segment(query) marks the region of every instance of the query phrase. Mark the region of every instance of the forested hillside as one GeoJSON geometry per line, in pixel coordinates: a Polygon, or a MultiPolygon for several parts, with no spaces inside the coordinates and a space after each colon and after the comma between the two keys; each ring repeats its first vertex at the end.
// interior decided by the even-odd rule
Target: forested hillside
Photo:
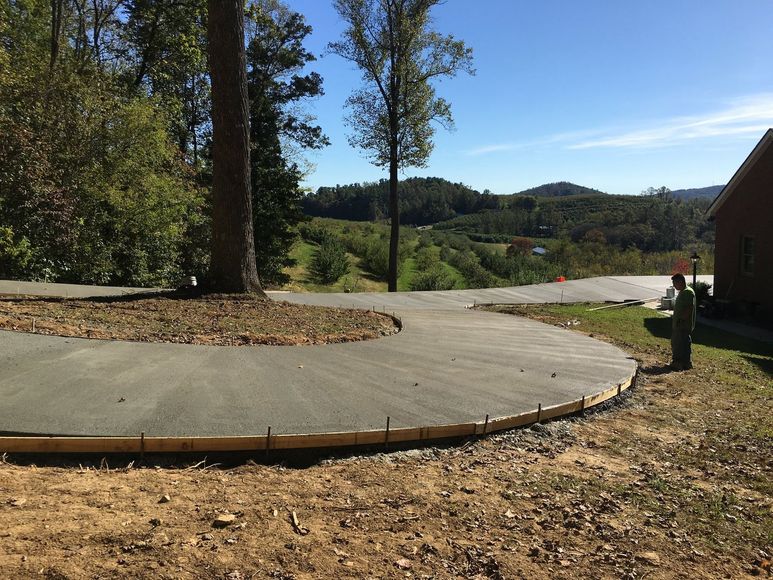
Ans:
{"type": "MultiPolygon", "coordinates": [[[[498,197],[486,191],[480,193],[460,183],[453,183],[441,178],[429,177],[427,178],[410,178],[400,181],[398,190],[400,197],[400,220],[401,224],[427,225],[462,215],[474,213],[487,209],[498,209],[500,204],[498,197]]],[[[303,203],[303,210],[306,215],[360,221],[375,221],[388,217],[388,180],[381,180],[377,182],[361,183],[331,187],[320,187],[317,192],[306,196],[303,203]]]]}
{"type": "Polygon", "coordinates": [[[720,193],[725,186],[723,185],[715,185],[701,188],[697,188],[674,190],[670,193],[675,197],[684,199],[705,198],[712,200],[720,193]]]}
{"type": "Polygon", "coordinates": [[[679,250],[693,242],[713,243],[714,224],[706,219],[705,212],[710,201],[706,199],[681,200],[671,197],[666,189],[649,195],[633,196],[581,196],[542,198],[529,197],[515,198],[509,207],[496,211],[488,211],[456,218],[438,225],[437,229],[454,230],[470,234],[475,240],[507,242],[514,235],[557,238],[564,237],[576,242],[593,241],[611,244],[622,249],[634,247],[644,251],[662,251],[679,250]]]}

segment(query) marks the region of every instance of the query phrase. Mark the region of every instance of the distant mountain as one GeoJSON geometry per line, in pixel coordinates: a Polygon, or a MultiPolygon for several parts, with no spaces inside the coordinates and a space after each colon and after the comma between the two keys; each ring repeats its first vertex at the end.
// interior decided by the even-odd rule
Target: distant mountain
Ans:
{"type": "Polygon", "coordinates": [[[545,184],[519,192],[513,195],[533,196],[538,197],[562,197],[580,195],[608,195],[598,190],[567,182],[558,182],[545,184]]]}
{"type": "Polygon", "coordinates": [[[674,197],[683,199],[706,198],[713,199],[719,194],[724,187],[724,185],[717,185],[700,188],[673,190],[671,193],[674,197]]]}

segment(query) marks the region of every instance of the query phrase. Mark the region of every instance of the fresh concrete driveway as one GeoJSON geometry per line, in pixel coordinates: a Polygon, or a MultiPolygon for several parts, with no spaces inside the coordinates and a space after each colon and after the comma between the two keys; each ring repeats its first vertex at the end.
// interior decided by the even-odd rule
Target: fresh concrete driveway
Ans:
{"type": "MultiPolygon", "coordinates": [[[[298,302],[394,310],[403,319],[404,329],[397,335],[360,343],[289,347],[216,347],[75,339],[0,331],[0,431],[11,434],[133,436],[143,432],[148,436],[223,436],[263,434],[269,425],[276,434],[358,431],[383,428],[388,415],[394,428],[482,421],[487,414],[493,419],[589,396],[626,381],[635,372],[635,363],[623,350],[572,332],[515,317],[466,309],[465,305],[484,302],[504,303],[642,299],[656,297],[668,284],[668,277],[634,278],[616,277],[503,289],[452,292],[388,294],[273,294],[277,298],[298,302]]],[[[96,294],[93,288],[67,286],[68,296],[96,294]]],[[[12,282],[0,282],[0,293],[15,293],[12,282]]],[[[44,294],[51,295],[62,289],[47,284],[44,294]]]]}

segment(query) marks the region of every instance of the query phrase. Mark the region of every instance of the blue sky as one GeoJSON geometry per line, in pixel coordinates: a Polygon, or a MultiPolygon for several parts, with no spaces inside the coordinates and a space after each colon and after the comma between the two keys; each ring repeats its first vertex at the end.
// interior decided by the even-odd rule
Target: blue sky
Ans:
{"type": "MultiPolygon", "coordinates": [[[[437,93],[451,102],[457,130],[449,132],[437,126],[435,149],[426,168],[407,168],[402,176],[437,176],[503,195],[552,181],[570,181],[611,193],[636,194],[650,186],[666,186],[675,189],[726,183],[773,121],[773,0],[649,0],[642,2],[612,0],[448,0],[433,11],[436,30],[463,39],[473,50],[476,76],[461,75],[437,84],[437,93]]],[[[361,75],[353,66],[335,55],[321,56],[328,42],[338,39],[344,27],[328,0],[286,0],[289,7],[302,13],[314,29],[306,46],[321,58],[311,67],[323,75],[326,94],[309,105],[333,145],[308,157],[317,168],[305,180],[308,187],[378,180],[387,177],[386,171],[370,164],[361,152],[349,146],[346,136],[352,130],[344,125],[344,102],[353,89],[361,85],[361,75]]]]}

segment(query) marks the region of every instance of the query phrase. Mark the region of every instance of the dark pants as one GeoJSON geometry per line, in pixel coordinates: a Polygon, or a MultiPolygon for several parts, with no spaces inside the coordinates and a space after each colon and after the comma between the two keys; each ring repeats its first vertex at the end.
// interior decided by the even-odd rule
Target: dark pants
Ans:
{"type": "Polygon", "coordinates": [[[691,340],[690,331],[685,329],[673,329],[671,338],[672,356],[672,362],[676,365],[688,368],[692,366],[691,359],[691,340]]]}

